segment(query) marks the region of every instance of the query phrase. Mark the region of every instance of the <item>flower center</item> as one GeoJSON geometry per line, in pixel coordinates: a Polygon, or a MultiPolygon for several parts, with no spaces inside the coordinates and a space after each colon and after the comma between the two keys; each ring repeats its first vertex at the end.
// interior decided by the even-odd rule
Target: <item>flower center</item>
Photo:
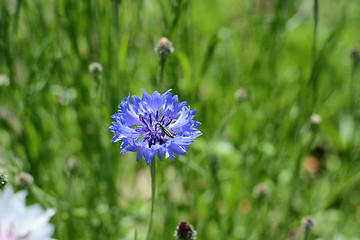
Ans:
{"type": "Polygon", "coordinates": [[[21,237],[14,236],[12,229],[13,228],[9,228],[11,229],[2,234],[0,230],[0,240],[22,240],[25,238],[21,237]]]}
{"type": "Polygon", "coordinates": [[[172,138],[177,134],[168,129],[169,124],[172,123],[173,119],[172,119],[171,115],[167,116],[163,115],[160,114],[162,113],[158,111],[157,110],[155,114],[150,113],[145,113],[145,115],[141,116],[139,116],[139,120],[142,122],[141,127],[142,128],[137,128],[136,127],[137,131],[144,133],[144,138],[143,136],[144,141],[148,142],[149,148],[153,145],[158,144],[164,144],[166,136],[172,138]]]}

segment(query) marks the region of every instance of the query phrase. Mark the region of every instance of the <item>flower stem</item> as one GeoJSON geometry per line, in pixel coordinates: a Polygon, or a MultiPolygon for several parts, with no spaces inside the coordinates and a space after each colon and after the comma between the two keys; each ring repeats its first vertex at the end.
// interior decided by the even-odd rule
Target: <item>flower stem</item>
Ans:
{"type": "Polygon", "coordinates": [[[152,226],[152,223],[155,210],[156,184],[156,159],[154,158],[150,165],[151,183],[152,195],[151,212],[149,224],[148,230],[147,237],[146,239],[149,240],[150,238],[152,226]]]}
{"type": "Polygon", "coordinates": [[[162,90],[160,91],[164,90],[162,84],[163,86],[163,81],[164,69],[165,65],[166,57],[161,57],[160,60],[160,69],[157,85],[159,86],[157,86],[159,90],[162,90]]]}
{"type": "Polygon", "coordinates": [[[308,239],[310,236],[310,230],[306,229],[305,228],[305,232],[303,240],[308,240],[308,239]]]}

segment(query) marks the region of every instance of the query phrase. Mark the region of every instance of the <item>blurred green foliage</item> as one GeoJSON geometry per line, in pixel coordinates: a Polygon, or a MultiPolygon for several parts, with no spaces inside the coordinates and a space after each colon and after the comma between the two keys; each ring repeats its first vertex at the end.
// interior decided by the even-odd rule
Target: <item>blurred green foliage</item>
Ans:
{"type": "Polygon", "coordinates": [[[30,203],[38,202],[47,208],[57,208],[57,213],[52,220],[56,228],[55,239],[144,239],[151,207],[150,173],[144,161],[136,162],[135,153],[119,154],[119,143],[110,143],[112,134],[108,129],[122,99],[130,94],[141,95],[141,89],[165,91],[169,88],[198,112],[194,118],[201,122],[202,136],[189,146],[189,153],[174,162],[168,159],[158,164],[158,192],[153,239],[172,239],[177,223],[189,221],[198,232],[198,239],[303,239],[301,219],[310,214],[317,221],[309,239],[360,239],[360,171],[359,89],[360,73],[353,48],[360,48],[360,5],[355,1],[332,0],[319,2],[317,34],[314,38],[314,1],[285,0],[203,1],[177,0],[123,0],[51,1],[1,0],[0,5],[0,73],[8,77],[10,85],[0,84],[0,167],[6,170],[10,184],[16,185],[16,176],[22,172],[32,174],[34,183],[28,187],[30,203]],[[159,58],[154,52],[155,43],[164,35],[172,41],[176,51],[166,61],[163,87],[156,89],[156,80],[159,70],[159,58]],[[234,95],[237,88],[245,88],[249,98],[239,103],[234,95]],[[104,70],[98,74],[89,73],[89,64],[99,62],[104,70]],[[323,118],[319,125],[311,124],[310,118],[315,112],[323,118]]]}

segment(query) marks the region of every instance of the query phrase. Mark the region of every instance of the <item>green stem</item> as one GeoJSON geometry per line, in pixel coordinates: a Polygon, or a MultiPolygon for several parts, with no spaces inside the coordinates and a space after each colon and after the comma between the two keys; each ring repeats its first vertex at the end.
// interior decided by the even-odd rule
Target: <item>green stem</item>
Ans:
{"type": "Polygon", "coordinates": [[[116,54],[114,54],[115,59],[115,63],[116,77],[113,81],[114,86],[117,91],[121,95],[124,86],[123,85],[122,75],[120,70],[119,67],[119,58],[120,40],[120,32],[119,11],[119,7],[122,1],[120,0],[114,0],[114,15],[115,33],[115,37],[113,43],[113,49],[116,54]]]}
{"type": "Polygon", "coordinates": [[[152,223],[155,210],[156,189],[156,158],[154,158],[151,163],[150,165],[151,183],[152,197],[151,212],[149,224],[147,236],[147,238],[145,239],[149,240],[150,238],[152,226],[152,223]]]}
{"type": "Polygon", "coordinates": [[[318,8],[319,10],[318,4],[318,0],[314,0],[314,29],[313,40],[313,44],[312,48],[313,56],[315,56],[316,52],[317,33],[318,27],[318,8]]]}
{"type": "MultiPolygon", "coordinates": [[[[315,66],[317,63],[317,41],[318,23],[318,11],[319,7],[318,4],[318,0],[314,0],[314,31],[313,35],[312,54],[312,60],[313,68],[317,66],[315,66]]],[[[316,101],[317,95],[317,85],[318,85],[317,81],[318,81],[317,77],[311,78],[312,82],[312,105],[314,106],[316,101]]],[[[315,69],[311,70],[314,71],[314,70],[315,69]]]]}
{"type": "Polygon", "coordinates": [[[307,240],[310,236],[310,230],[306,229],[305,228],[305,232],[303,240],[307,240]]]}
{"type": "Polygon", "coordinates": [[[72,209],[73,203],[73,180],[74,174],[73,170],[70,170],[70,174],[68,186],[68,211],[69,217],[67,223],[67,232],[70,240],[74,235],[74,231],[73,224],[72,218],[73,220],[73,207],[72,209]]]}
{"type": "Polygon", "coordinates": [[[161,57],[160,60],[160,69],[157,85],[158,88],[161,92],[163,89],[163,78],[165,65],[166,59],[166,57],[161,57]]]}
{"type": "Polygon", "coordinates": [[[352,68],[351,74],[350,89],[350,108],[351,106],[350,111],[351,111],[357,115],[358,114],[357,109],[358,109],[357,96],[358,88],[356,84],[356,73],[358,69],[359,64],[355,59],[352,68]]]}
{"type": "MultiPolygon", "coordinates": [[[[291,211],[292,203],[294,198],[295,198],[297,190],[298,190],[297,186],[298,186],[300,180],[299,179],[301,167],[301,161],[303,158],[305,153],[309,152],[309,151],[315,140],[318,129],[318,126],[314,126],[315,128],[310,140],[309,140],[308,144],[303,147],[299,152],[295,163],[295,167],[293,171],[293,176],[291,186],[290,194],[288,199],[287,208],[287,213],[288,215],[291,211]]],[[[287,232],[289,226],[285,224],[286,232],[287,232]]],[[[297,139],[299,134],[296,135],[297,139]]]]}

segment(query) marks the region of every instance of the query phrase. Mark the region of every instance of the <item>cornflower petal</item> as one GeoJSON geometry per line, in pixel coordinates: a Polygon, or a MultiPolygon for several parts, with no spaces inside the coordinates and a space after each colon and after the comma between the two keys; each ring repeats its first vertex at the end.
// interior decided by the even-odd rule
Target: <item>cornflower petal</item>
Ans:
{"type": "Polygon", "coordinates": [[[137,152],[137,162],[144,158],[147,164],[150,164],[152,160],[157,154],[162,161],[161,155],[175,159],[175,154],[184,155],[188,150],[187,145],[191,144],[195,139],[202,134],[196,127],[201,124],[193,119],[196,112],[194,109],[190,109],[185,101],[179,103],[178,95],[172,96],[170,90],[162,94],[156,91],[150,96],[143,88],[143,95],[141,99],[137,96],[132,96],[130,102],[130,95],[121,102],[119,111],[111,117],[115,120],[109,128],[115,134],[111,141],[112,142],[120,141],[121,154],[129,151],[133,152],[137,152]]]}

